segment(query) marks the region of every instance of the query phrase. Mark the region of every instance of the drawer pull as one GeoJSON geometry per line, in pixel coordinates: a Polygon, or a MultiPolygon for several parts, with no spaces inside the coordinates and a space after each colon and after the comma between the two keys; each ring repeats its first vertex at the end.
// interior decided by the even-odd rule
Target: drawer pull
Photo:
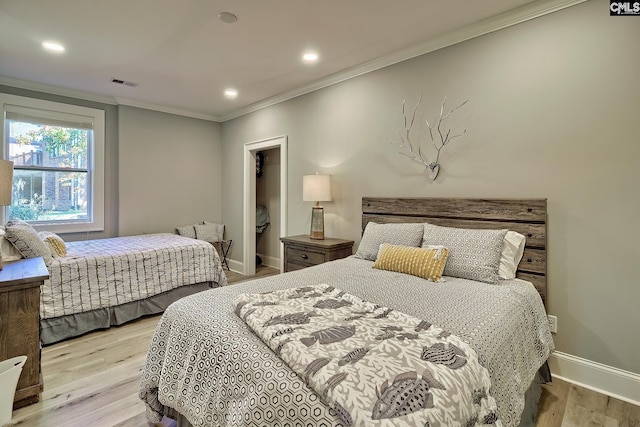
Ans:
{"type": "Polygon", "coordinates": [[[309,258],[307,254],[303,254],[302,253],[301,258],[307,260],[309,258]]]}

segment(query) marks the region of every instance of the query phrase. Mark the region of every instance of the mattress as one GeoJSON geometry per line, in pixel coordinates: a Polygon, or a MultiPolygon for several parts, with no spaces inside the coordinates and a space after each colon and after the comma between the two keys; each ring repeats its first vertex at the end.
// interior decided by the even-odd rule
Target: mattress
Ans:
{"type": "Polygon", "coordinates": [[[448,329],[476,351],[480,363],[488,370],[491,381],[490,393],[496,401],[500,420],[506,426],[518,426],[525,403],[524,395],[539,370],[554,348],[541,298],[531,283],[516,279],[493,285],[462,279],[446,277],[444,283],[433,283],[413,276],[374,269],[371,262],[351,257],[302,270],[203,292],[172,304],[163,315],[151,341],[140,385],[140,396],[145,403],[149,421],[158,421],[166,413],[178,412],[193,426],[227,425],[340,425],[337,415],[234,314],[233,300],[240,294],[263,292],[308,285],[328,284],[371,302],[384,305],[448,329]]]}

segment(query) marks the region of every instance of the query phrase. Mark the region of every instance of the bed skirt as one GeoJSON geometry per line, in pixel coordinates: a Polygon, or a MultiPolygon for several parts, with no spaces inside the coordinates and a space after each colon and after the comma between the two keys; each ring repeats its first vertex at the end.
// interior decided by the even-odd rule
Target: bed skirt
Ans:
{"type": "Polygon", "coordinates": [[[108,328],[115,325],[120,325],[147,315],[157,314],[161,313],[172,303],[183,297],[212,288],[215,284],[212,282],[205,282],[176,288],[143,300],[134,301],[116,306],[54,318],[40,320],[40,338],[43,345],[49,345],[69,338],[76,337],[95,330],[108,328]]]}

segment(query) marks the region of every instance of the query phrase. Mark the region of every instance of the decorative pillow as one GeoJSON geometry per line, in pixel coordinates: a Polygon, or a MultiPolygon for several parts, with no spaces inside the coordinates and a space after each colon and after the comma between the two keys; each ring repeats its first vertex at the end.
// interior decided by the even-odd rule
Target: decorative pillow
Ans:
{"type": "Polygon", "coordinates": [[[205,224],[199,225],[194,225],[196,236],[197,239],[202,240],[209,242],[219,242],[223,240],[224,229],[224,225],[215,223],[205,222],[205,224]]]}
{"type": "Polygon", "coordinates": [[[67,256],[67,249],[66,245],[64,241],[61,237],[54,233],[49,231],[42,231],[37,234],[43,239],[43,240],[47,245],[49,249],[51,254],[54,258],[59,257],[63,257],[67,256]]]}
{"type": "Polygon", "coordinates": [[[194,225],[184,225],[186,226],[182,226],[176,227],[176,230],[179,235],[192,238],[195,239],[196,235],[194,225]]]}
{"type": "Polygon", "coordinates": [[[6,226],[15,226],[20,225],[29,227],[33,228],[29,223],[21,219],[17,218],[12,218],[14,219],[9,220],[6,225],[5,228],[6,230],[6,226]]]}
{"type": "Polygon", "coordinates": [[[508,231],[505,236],[502,248],[498,274],[500,279],[514,279],[516,276],[517,267],[523,256],[526,241],[526,237],[523,235],[514,231],[508,231]]]}
{"type": "Polygon", "coordinates": [[[443,227],[425,223],[424,226],[423,247],[434,245],[441,245],[449,248],[449,256],[443,275],[462,278],[495,284],[498,282],[498,269],[501,255],[503,240],[508,230],[486,230],[443,227]]]}
{"type": "Polygon", "coordinates": [[[442,246],[425,248],[400,246],[385,243],[380,246],[379,253],[373,267],[379,269],[408,274],[426,279],[430,281],[437,282],[442,281],[442,276],[447,260],[449,253],[448,249],[442,246]]]}
{"type": "Polygon", "coordinates": [[[5,238],[5,230],[4,226],[0,226],[0,249],[2,257],[3,262],[15,261],[23,258],[19,251],[5,238]]]}
{"type": "Polygon", "coordinates": [[[386,243],[403,246],[414,247],[420,247],[423,233],[423,224],[419,223],[396,223],[381,224],[369,222],[365,229],[355,257],[368,260],[375,261],[381,244],[386,243]]]}
{"type": "Polygon", "coordinates": [[[10,220],[5,227],[5,238],[14,245],[16,249],[20,252],[22,256],[26,258],[42,257],[48,263],[52,258],[51,253],[48,247],[35,230],[35,229],[25,222],[20,220],[10,220]]]}

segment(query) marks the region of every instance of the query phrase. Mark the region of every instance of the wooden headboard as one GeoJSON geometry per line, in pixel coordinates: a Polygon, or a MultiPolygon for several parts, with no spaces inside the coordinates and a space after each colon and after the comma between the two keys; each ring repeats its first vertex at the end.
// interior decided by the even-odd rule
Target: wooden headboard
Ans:
{"type": "Polygon", "coordinates": [[[456,198],[381,198],[363,197],[362,202],[362,226],[363,232],[368,222],[385,223],[428,222],[436,225],[463,228],[492,229],[510,229],[526,236],[526,245],[524,255],[518,267],[517,277],[531,282],[537,289],[546,305],[547,288],[546,271],[547,259],[546,252],[547,228],[546,224],[547,210],[546,199],[478,199],[456,198]]]}

